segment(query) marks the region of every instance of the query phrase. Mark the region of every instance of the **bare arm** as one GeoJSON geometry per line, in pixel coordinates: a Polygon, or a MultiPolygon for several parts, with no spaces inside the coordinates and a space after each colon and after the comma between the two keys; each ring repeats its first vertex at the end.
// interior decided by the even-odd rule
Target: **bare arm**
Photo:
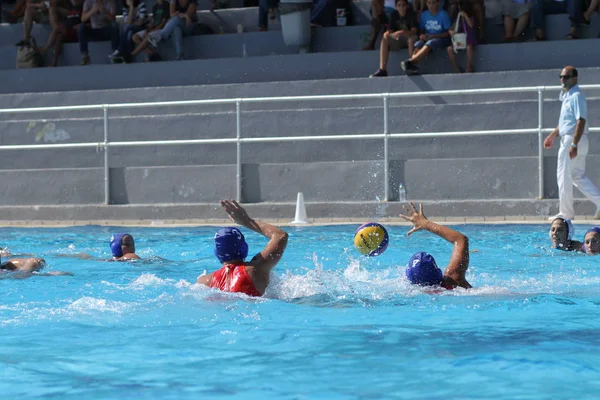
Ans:
{"type": "Polygon", "coordinates": [[[203,275],[199,276],[197,279],[196,284],[202,284],[206,286],[210,286],[212,279],[214,273],[209,273],[211,274],[203,275]]]}
{"type": "Polygon", "coordinates": [[[407,233],[409,235],[420,230],[426,230],[443,238],[453,244],[453,248],[451,258],[444,274],[443,286],[448,287],[460,286],[466,288],[472,288],[465,277],[469,262],[469,249],[468,238],[460,232],[445,226],[430,221],[424,216],[421,204],[418,212],[412,202],[410,203],[412,210],[405,206],[408,215],[399,215],[403,218],[413,223],[414,227],[407,233]]]}
{"type": "Polygon", "coordinates": [[[38,258],[21,258],[19,259],[11,259],[7,262],[10,263],[19,271],[26,272],[31,272],[38,271],[44,267],[46,263],[44,259],[38,258]]]}
{"type": "Polygon", "coordinates": [[[222,200],[221,205],[233,221],[268,238],[269,241],[263,250],[259,253],[249,263],[264,272],[269,272],[280,260],[287,245],[288,238],[288,234],[280,228],[273,225],[250,218],[243,207],[233,200],[222,200]]]}
{"type": "Polygon", "coordinates": [[[555,139],[558,135],[559,134],[559,130],[558,126],[545,138],[544,143],[544,148],[548,149],[552,147],[553,144],[555,139]]]}

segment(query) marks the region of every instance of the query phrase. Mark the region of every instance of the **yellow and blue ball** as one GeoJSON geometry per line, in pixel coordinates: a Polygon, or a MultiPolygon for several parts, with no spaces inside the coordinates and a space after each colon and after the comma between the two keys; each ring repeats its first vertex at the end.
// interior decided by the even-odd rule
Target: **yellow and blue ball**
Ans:
{"type": "Polygon", "coordinates": [[[358,227],[355,233],[354,244],[358,251],[362,254],[368,256],[377,256],[383,253],[387,248],[389,241],[388,231],[380,224],[373,222],[369,222],[358,227]]]}

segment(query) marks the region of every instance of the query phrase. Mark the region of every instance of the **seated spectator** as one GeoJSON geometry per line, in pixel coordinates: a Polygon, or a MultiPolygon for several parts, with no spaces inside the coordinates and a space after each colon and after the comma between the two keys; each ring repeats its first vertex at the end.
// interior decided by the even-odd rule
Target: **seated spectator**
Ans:
{"type": "MultiPolygon", "coordinates": [[[[132,38],[137,48],[143,40],[147,37],[149,33],[163,29],[169,18],[169,3],[165,0],[157,0],[152,9],[152,17],[145,30],[135,33],[132,38]]],[[[146,48],[146,52],[148,53],[148,59],[145,61],[150,61],[149,58],[153,55],[158,56],[158,54],[152,52],[150,48],[146,48]]],[[[126,54],[123,55],[125,62],[131,62],[132,58],[131,54],[126,54]]]]}
{"type": "Polygon", "coordinates": [[[383,36],[380,47],[380,65],[378,70],[369,77],[380,77],[387,76],[387,64],[390,50],[408,48],[409,55],[413,53],[414,49],[414,44],[416,39],[418,26],[416,14],[411,8],[407,0],[396,0],[396,10],[391,14],[390,23],[387,30],[383,36]]]}
{"type": "Polygon", "coordinates": [[[118,49],[112,54],[112,63],[122,63],[124,60],[123,55],[132,53],[132,39],[134,34],[144,30],[148,22],[148,16],[146,6],[144,2],[140,0],[127,0],[122,10],[123,24],[118,49]]]}
{"type": "Polygon", "coordinates": [[[119,42],[119,30],[116,21],[116,15],[117,11],[116,0],[85,0],[83,5],[82,20],[83,23],[79,25],[78,32],[81,56],[81,65],[88,65],[91,61],[88,50],[88,41],[92,40],[97,41],[110,40],[113,52],[117,49],[119,42]]]}
{"type": "Polygon", "coordinates": [[[583,14],[584,21],[582,22],[586,25],[589,25],[594,11],[596,11],[600,14],[600,0],[591,0],[587,9],[583,14]]]}
{"type": "Polygon", "coordinates": [[[537,0],[532,7],[532,18],[535,29],[535,40],[545,40],[545,30],[546,26],[545,17],[547,15],[568,13],[571,24],[571,29],[569,33],[566,37],[569,39],[574,39],[578,38],[578,31],[579,25],[585,21],[583,10],[583,0],[537,0]]]}
{"type": "MultiPolygon", "coordinates": [[[[473,16],[472,4],[467,0],[460,0],[458,4],[459,11],[457,16],[460,20],[457,32],[453,30],[456,25],[453,25],[453,29],[449,30],[451,36],[459,32],[466,34],[467,40],[466,47],[467,63],[466,72],[473,72],[473,59],[475,48],[478,42],[477,37],[475,20],[475,16],[473,16]]],[[[462,71],[457,62],[453,45],[447,46],[447,52],[450,60],[456,73],[461,73],[462,71]]]]}
{"type": "Polygon", "coordinates": [[[500,4],[501,6],[504,23],[504,42],[511,42],[516,40],[521,37],[527,27],[529,19],[529,11],[531,4],[528,0],[501,0],[500,4]]]}
{"type": "Polygon", "coordinates": [[[45,1],[41,0],[27,0],[26,7],[24,13],[24,18],[23,22],[24,26],[24,39],[16,44],[19,46],[25,45],[29,45],[33,23],[34,22],[42,24],[49,24],[49,11],[45,1]]]}
{"type": "Polygon", "coordinates": [[[50,47],[54,47],[52,61],[50,65],[54,67],[58,65],[58,60],[62,50],[62,46],[63,42],[71,43],[72,42],[77,42],[78,38],[77,33],[78,27],[81,23],[82,5],[82,0],[66,0],[62,7],[59,7],[55,4],[51,4],[49,12],[51,26],[52,30],[47,42],[44,46],[40,48],[40,53],[45,54],[50,47]]]}
{"type": "Polygon", "coordinates": [[[268,19],[273,20],[277,17],[275,11],[279,2],[278,0],[259,0],[258,7],[258,19],[259,31],[268,31],[268,19]]]}
{"type": "Polygon", "coordinates": [[[363,50],[374,50],[377,39],[383,27],[387,25],[391,18],[392,13],[396,11],[396,3],[392,0],[372,0],[371,8],[370,12],[371,16],[371,24],[369,38],[367,43],[363,48],[363,50]]]}
{"type": "MultiPolygon", "coordinates": [[[[485,42],[485,16],[483,0],[467,0],[469,4],[470,10],[469,15],[476,18],[476,26],[478,29],[478,41],[485,42]]],[[[463,0],[450,0],[448,12],[452,20],[456,20],[454,19],[457,18],[460,7],[459,3],[463,3],[463,0]]],[[[465,9],[464,5],[462,8],[465,9]]]]}
{"type": "Polygon", "coordinates": [[[415,47],[414,54],[408,59],[401,63],[402,69],[410,75],[419,73],[419,69],[416,65],[424,59],[430,52],[442,49],[446,49],[451,43],[449,31],[451,24],[450,18],[447,12],[439,9],[439,0],[427,0],[427,4],[428,10],[422,13],[420,20],[420,28],[422,33],[414,46],[415,47]]]}
{"type": "MultiPolygon", "coordinates": [[[[171,18],[162,30],[157,30],[148,35],[132,53],[133,58],[142,51],[148,48],[149,45],[156,48],[160,42],[172,36],[174,41],[176,53],[176,60],[184,60],[183,47],[183,37],[192,34],[197,22],[197,17],[196,13],[197,5],[197,0],[171,0],[170,9],[170,14],[171,18]]],[[[150,53],[154,53],[152,48],[150,53]]]]}

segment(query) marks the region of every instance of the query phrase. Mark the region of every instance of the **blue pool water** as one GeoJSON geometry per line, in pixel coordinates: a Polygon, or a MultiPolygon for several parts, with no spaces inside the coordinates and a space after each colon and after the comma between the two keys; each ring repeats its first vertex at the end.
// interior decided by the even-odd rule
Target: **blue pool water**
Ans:
{"type": "MultiPolygon", "coordinates": [[[[87,227],[52,229],[0,229],[4,245],[17,253],[29,253],[46,258],[49,271],[70,271],[75,275],[0,280],[0,399],[410,399],[574,399],[597,398],[600,388],[600,257],[550,250],[546,225],[470,225],[456,227],[470,237],[472,255],[468,278],[474,289],[431,294],[406,283],[402,267],[414,251],[429,250],[443,267],[448,263],[451,245],[423,231],[406,238],[407,226],[389,226],[390,246],[384,254],[374,259],[361,257],[351,244],[355,226],[291,227],[288,249],[263,300],[217,292],[191,284],[200,273],[217,268],[212,251],[213,228],[127,228],[135,237],[138,253],[146,260],[135,263],[119,263],[65,256],[83,252],[98,258],[109,257],[108,238],[121,228],[87,227]]],[[[259,235],[245,231],[251,250],[259,251],[266,242],[259,235]]],[[[588,227],[577,226],[578,238],[588,227]]]]}

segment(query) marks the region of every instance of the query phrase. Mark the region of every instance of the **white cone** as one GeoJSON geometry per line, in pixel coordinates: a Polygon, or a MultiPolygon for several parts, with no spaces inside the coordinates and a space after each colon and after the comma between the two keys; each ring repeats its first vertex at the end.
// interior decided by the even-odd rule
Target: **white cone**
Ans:
{"type": "Polygon", "coordinates": [[[303,193],[299,192],[297,196],[297,201],[294,221],[291,222],[294,224],[305,224],[309,223],[307,219],[307,215],[305,206],[304,202],[303,193]]]}

